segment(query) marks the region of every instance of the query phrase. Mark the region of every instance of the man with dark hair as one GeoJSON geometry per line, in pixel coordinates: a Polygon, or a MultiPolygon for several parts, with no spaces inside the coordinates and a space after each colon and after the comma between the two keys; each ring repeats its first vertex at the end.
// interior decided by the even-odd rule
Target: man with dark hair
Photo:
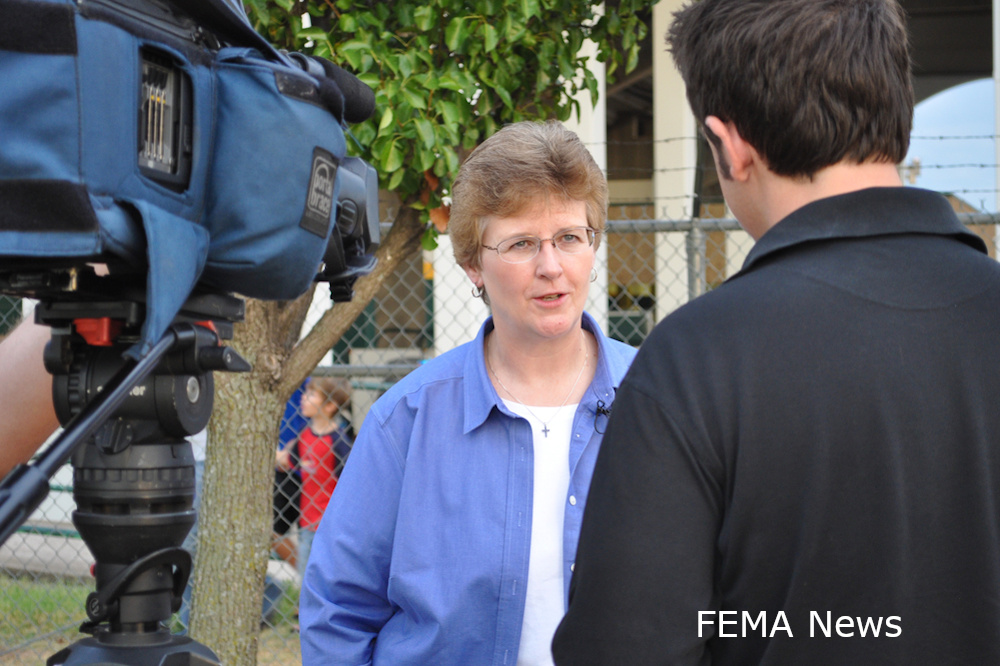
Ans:
{"type": "Polygon", "coordinates": [[[903,186],[894,165],[906,154],[913,105],[903,12],[895,0],[699,0],[678,11],[667,40],[686,84],[692,108],[711,144],[727,204],[757,242],[738,275],[661,321],[641,349],[616,398],[589,495],[572,582],[569,610],[554,638],[556,664],[1000,664],[1000,411],[992,403],[1000,393],[1000,269],[979,238],[963,228],[943,196],[903,186]]]}

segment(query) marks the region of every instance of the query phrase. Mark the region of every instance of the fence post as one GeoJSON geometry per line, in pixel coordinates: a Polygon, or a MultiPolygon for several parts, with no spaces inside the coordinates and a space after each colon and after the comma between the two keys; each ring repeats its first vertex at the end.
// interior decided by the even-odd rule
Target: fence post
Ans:
{"type": "Polygon", "coordinates": [[[695,219],[686,235],[687,278],[688,286],[688,299],[691,300],[706,292],[706,236],[700,225],[700,220],[695,219]]]}

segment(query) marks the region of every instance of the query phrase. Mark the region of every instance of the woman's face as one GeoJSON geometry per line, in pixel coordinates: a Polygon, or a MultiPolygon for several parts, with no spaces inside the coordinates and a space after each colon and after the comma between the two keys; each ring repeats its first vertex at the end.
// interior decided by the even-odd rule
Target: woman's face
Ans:
{"type": "MultiPolygon", "coordinates": [[[[595,256],[594,246],[589,246],[575,254],[565,254],[545,239],[537,255],[524,263],[513,264],[504,262],[495,250],[482,249],[480,254],[481,268],[465,267],[466,273],[477,286],[485,287],[494,318],[495,330],[506,338],[526,344],[553,339],[578,329],[587,297],[595,256]]],[[[542,239],[555,238],[560,231],[587,226],[585,202],[541,199],[515,216],[491,219],[484,232],[483,245],[495,247],[504,240],[520,236],[532,236],[542,239]]]]}

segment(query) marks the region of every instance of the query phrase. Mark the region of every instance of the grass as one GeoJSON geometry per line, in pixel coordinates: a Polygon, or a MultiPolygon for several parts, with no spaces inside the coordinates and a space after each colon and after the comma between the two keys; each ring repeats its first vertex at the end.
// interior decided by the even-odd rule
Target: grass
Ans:
{"type": "MultiPolygon", "coordinates": [[[[86,618],[84,604],[87,594],[93,591],[91,579],[83,580],[36,579],[29,576],[17,577],[0,574],[0,666],[36,666],[44,663],[47,658],[70,644],[87,636],[78,632],[80,623],[86,618]]],[[[260,634],[258,653],[258,666],[285,666],[301,663],[295,613],[298,591],[292,586],[285,590],[269,620],[269,624],[260,634]]]]}
{"type": "Polygon", "coordinates": [[[0,617],[4,618],[0,625],[0,665],[7,666],[44,663],[45,658],[77,639],[79,625],[85,617],[84,602],[91,589],[90,583],[83,581],[0,576],[0,617]]]}

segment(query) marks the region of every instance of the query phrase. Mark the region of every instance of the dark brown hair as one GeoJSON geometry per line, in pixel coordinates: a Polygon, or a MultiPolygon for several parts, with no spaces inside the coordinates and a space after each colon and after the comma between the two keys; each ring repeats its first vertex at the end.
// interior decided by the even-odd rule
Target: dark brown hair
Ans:
{"type": "Polygon", "coordinates": [[[351,392],[350,383],[346,378],[340,377],[311,377],[306,390],[314,390],[325,397],[324,405],[328,403],[334,403],[339,406],[343,406],[349,401],[351,392]]]}
{"type": "Polygon", "coordinates": [[[677,11],[666,40],[686,85],[689,103],[699,124],[709,115],[734,123],[741,136],[761,154],[772,171],[783,176],[813,176],[818,170],[845,160],[860,163],[870,161],[900,163],[906,156],[914,109],[905,15],[896,0],[698,0],[677,11]]]}

